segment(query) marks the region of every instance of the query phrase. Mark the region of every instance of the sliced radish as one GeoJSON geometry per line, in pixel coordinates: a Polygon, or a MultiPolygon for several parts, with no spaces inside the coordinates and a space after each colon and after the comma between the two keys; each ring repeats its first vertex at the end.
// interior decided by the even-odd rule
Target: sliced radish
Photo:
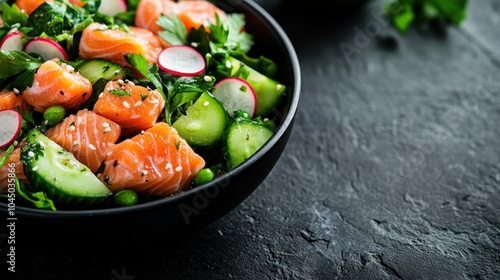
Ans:
{"type": "Polygon", "coordinates": [[[165,71],[171,74],[181,76],[195,76],[199,75],[204,72],[205,68],[205,60],[201,54],[197,50],[192,47],[183,45],[176,45],[165,48],[159,55],[157,61],[160,68],[165,71]]]}
{"type": "Polygon", "coordinates": [[[128,11],[127,10],[127,6],[126,1],[122,0],[103,0],[105,1],[101,1],[101,3],[98,9],[98,12],[102,13],[102,14],[110,16],[114,16],[119,13],[128,11]]]}
{"type": "Polygon", "coordinates": [[[24,40],[24,34],[20,31],[14,31],[5,35],[5,36],[0,44],[0,48],[1,50],[14,51],[21,51],[23,50],[25,41],[24,40]]]}
{"type": "Polygon", "coordinates": [[[236,77],[229,77],[221,80],[216,83],[213,88],[212,93],[216,99],[220,101],[228,112],[231,117],[234,117],[234,112],[238,110],[243,110],[247,112],[252,118],[255,114],[257,101],[255,92],[251,85],[243,79],[236,77]]]}
{"type": "Polygon", "coordinates": [[[66,52],[62,47],[62,46],[55,41],[49,38],[35,37],[29,41],[24,48],[24,52],[29,53],[34,53],[39,55],[45,60],[49,60],[54,58],[58,58],[62,60],[68,60],[68,56],[66,52]]]}
{"type": "Polygon", "coordinates": [[[0,131],[0,149],[8,146],[14,142],[19,134],[22,124],[22,118],[19,112],[15,110],[11,109],[8,109],[0,111],[0,123],[2,124],[2,128],[0,131]]]}

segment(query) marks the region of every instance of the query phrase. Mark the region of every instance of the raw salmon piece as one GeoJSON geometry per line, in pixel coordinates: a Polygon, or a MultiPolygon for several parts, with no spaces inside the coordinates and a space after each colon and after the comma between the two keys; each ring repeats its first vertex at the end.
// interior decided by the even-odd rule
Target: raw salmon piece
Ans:
{"type": "Polygon", "coordinates": [[[133,26],[129,26],[129,28],[132,33],[132,35],[145,40],[147,41],[159,52],[170,45],[170,44],[157,35],[156,35],[151,31],[149,29],[133,26]]]}
{"type": "Polygon", "coordinates": [[[216,19],[215,14],[217,13],[222,21],[228,17],[225,12],[206,0],[186,1],[187,0],[176,2],[169,0],[141,0],[137,8],[136,13],[135,22],[136,26],[146,28],[157,34],[162,28],[155,23],[162,14],[169,16],[173,13],[178,16],[185,26],[188,31],[192,28],[198,28],[203,24],[207,32],[209,32],[207,25],[208,22],[215,23],[216,19]]]}
{"type": "Polygon", "coordinates": [[[45,62],[41,65],[34,76],[33,86],[27,88],[22,92],[22,96],[27,103],[33,106],[35,111],[43,113],[47,108],[53,105],[61,105],[68,111],[79,108],[83,104],[90,98],[92,91],[92,84],[87,78],[74,71],[73,67],[61,62],[57,59],[53,59],[45,62]]]}
{"type": "Polygon", "coordinates": [[[14,109],[18,108],[19,110],[22,114],[31,108],[31,107],[22,97],[19,91],[18,90],[10,91],[5,89],[0,92],[0,112],[1,110],[10,109],[14,109]]]}
{"type": "Polygon", "coordinates": [[[124,189],[131,189],[141,193],[146,193],[157,196],[167,196],[178,192],[187,188],[193,178],[205,165],[204,159],[200,156],[180,137],[175,129],[163,122],[159,122],[143,133],[139,134],[116,145],[104,162],[104,168],[101,179],[111,191],[115,192],[124,189]]]}
{"type": "Polygon", "coordinates": [[[41,5],[46,2],[54,2],[54,0],[47,0],[49,1],[43,0],[16,0],[15,3],[18,7],[20,10],[24,10],[28,15],[32,13],[33,11],[41,5]]]}
{"type": "Polygon", "coordinates": [[[188,31],[192,28],[197,29],[202,25],[204,26],[206,31],[209,32],[208,24],[216,24],[216,14],[220,15],[219,16],[220,20],[224,21],[227,17],[224,11],[223,11],[217,7],[212,3],[204,0],[194,1],[182,1],[178,2],[175,9],[175,13],[183,23],[188,31]]]}
{"type": "Polygon", "coordinates": [[[153,126],[157,121],[165,105],[165,100],[157,89],[153,90],[142,86],[136,85],[129,81],[117,80],[119,81],[109,81],[106,85],[104,90],[94,105],[93,111],[100,115],[105,117],[119,124],[122,128],[122,135],[127,136],[131,136],[136,134],[153,126]]]}
{"type": "Polygon", "coordinates": [[[88,167],[92,172],[96,172],[106,157],[107,150],[116,143],[120,136],[120,126],[114,122],[93,112],[86,109],[82,109],[75,114],[69,115],[60,123],[46,131],[46,136],[53,140],[66,150],[72,152],[76,159],[88,167]]]}
{"type": "Polygon", "coordinates": [[[158,54],[163,49],[153,45],[146,39],[140,36],[135,36],[132,34],[120,29],[111,28],[101,23],[94,22],[83,30],[79,48],[79,57],[83,59],[100,58],[114,62],[124,67],[131,68],[131,66],[124,57],[125,54],[131,53],[143,55],[150,63],[156,62],[158,54]]]}
{"type": "MultiPolygon", "coordinates": [[[[28,183],[27,177],[26,177],[24,172],[23,165],[20,160],[20,155],[21,149],[20,147],[16,147],[13,152],[9,157],[4,165],[0,169],[0,193],[6,193],[8,189],[9,183],[14,183],[9,181],[9,176],[12,172],[11,168],[14,168],[14,174],[16,174],[19,180],[24,181],[22,182],[28,183]]],[[[5,151],[0,150],[0,158],[5,155],[5,151]]]]}

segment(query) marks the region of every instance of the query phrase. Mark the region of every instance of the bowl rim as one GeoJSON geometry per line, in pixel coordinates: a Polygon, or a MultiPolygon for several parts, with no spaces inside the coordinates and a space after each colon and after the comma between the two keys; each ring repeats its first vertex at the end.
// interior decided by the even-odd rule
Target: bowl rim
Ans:
{"type": "MultiPolygon", "coordinates": [[[[164,198],[131,206],[125,207],[67,210],[50,211],[50,210],[32,208],[24,206],[16,206],[16,214],[34,217],[60,218],[65,217],[85,217],[128,213],[139,212],[144,210],[163,206],[164,205],[177,203],[195,193],[217,186],[223,185],[226,180],[239,174],[266,154],[278,141],[285,133],[292,123],[298,108],[301,86],[301,73],[299,61],[294,47],[287,34],[274,18],[262,7],[252,0],[240,0],[236,3],[246,5],[246,8],[252,10],[266,21],[278,35],[277,39],[282,43],[287,52],[286,58],[290,60],[292,69],[293,80],[291,96],[282,119],[277,129],[271,138],[253,155],[247,160],[234,169],[216,178],[212,181],[199,187],[189,189],[173,195],[164,198]]],[[[6,210],[7,204],[0,202],[0,211],[6,210]]]]}

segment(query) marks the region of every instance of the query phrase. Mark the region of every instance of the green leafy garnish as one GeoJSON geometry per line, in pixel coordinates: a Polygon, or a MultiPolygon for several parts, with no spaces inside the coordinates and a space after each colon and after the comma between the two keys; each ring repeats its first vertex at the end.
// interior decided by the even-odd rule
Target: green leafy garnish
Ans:
{"type": "Polygon", "coordinates": [[[43,192],[32,192],[28,190],[25,186],[23,182],[18,179],[17,176],[14,176],[15,180],[15,185],[16,193],[24,200],[29,203],[34,207],[38,209],[46,209],[50,210],[55,211],[57,210],[52,200],[43,192]]]}
{"type": "Polygon", "coordinates": [[[110,93],[114,95],[121,96],[131,96],[131,92],[123,90],[109,90],[110,93]]]}
{"type": "Polygon", "coordinates": [[[36,71],[44,61],[41,59],[35,58],[22,51],[12,51],[0,50],[0,80],[2,80],[2,86],[11,90],[15,88],[22,92],[27,86],[31,86],[33,82],[33,76],[36,71]]]}
{"type": "Polygon", "coordinates": [[[184,25],[177,15],[173,14],[168,16],[162,14],[157,21],[158,26],[162,27],[164,30],[158,32],[158,35],[163,39],[172,45],[183,45],[187,43],[187,31],[184,25]]]}
{"type": "Polygon", "coordinates": [[[412,24],[420,25],[431,22],[440,21],[448,24],[459,25],[462,21],[466,19],[467,13],[466,11],[468,0],[395,0],[385,6],[386,12],[392,17],[392,21],[395,27],[402,33],[406,33],[412,24]]]}

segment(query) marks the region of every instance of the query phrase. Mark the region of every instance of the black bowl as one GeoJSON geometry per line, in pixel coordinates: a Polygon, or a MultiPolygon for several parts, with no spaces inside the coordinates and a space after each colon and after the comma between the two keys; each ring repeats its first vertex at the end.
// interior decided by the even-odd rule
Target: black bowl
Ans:
{"type": "MultiPolygon", "coordinates": [[[[276,115],[278,126],[275,134],[255,155],[235,169],[219,177],[207,184],[164,199],[124,208],[65,211],[51,211],[20,207],[15,208],[16,237],[25,239],[24,243],[43,239],[45,243],[60,243],[61,238],[67,239],[68,237],[81,243],[99,244],[101,240],[105,242],[135,239],[150,240],[161,237],[177,235],[198,229],[222,217],[247,198],[262,182],[271,171],[280,157],[288,141],[299,101],[300,86],[301,82],[299,63],[294,49],[286,34],[278,24],[262,7],[250,0],[229,0],[216,3],[227,12],[238,12],[246,14],[247,31],[254,35],[256,44],[252,51],[257,54],[262,54],[275,60],[280,67],[278,80],[290,87],[280,110],[276,115]]],[[[7,205],[0,202],[0,213],[7,216],[7,205]]],[[[9,229],[4,226],[1,231],[9,229]]]]}

